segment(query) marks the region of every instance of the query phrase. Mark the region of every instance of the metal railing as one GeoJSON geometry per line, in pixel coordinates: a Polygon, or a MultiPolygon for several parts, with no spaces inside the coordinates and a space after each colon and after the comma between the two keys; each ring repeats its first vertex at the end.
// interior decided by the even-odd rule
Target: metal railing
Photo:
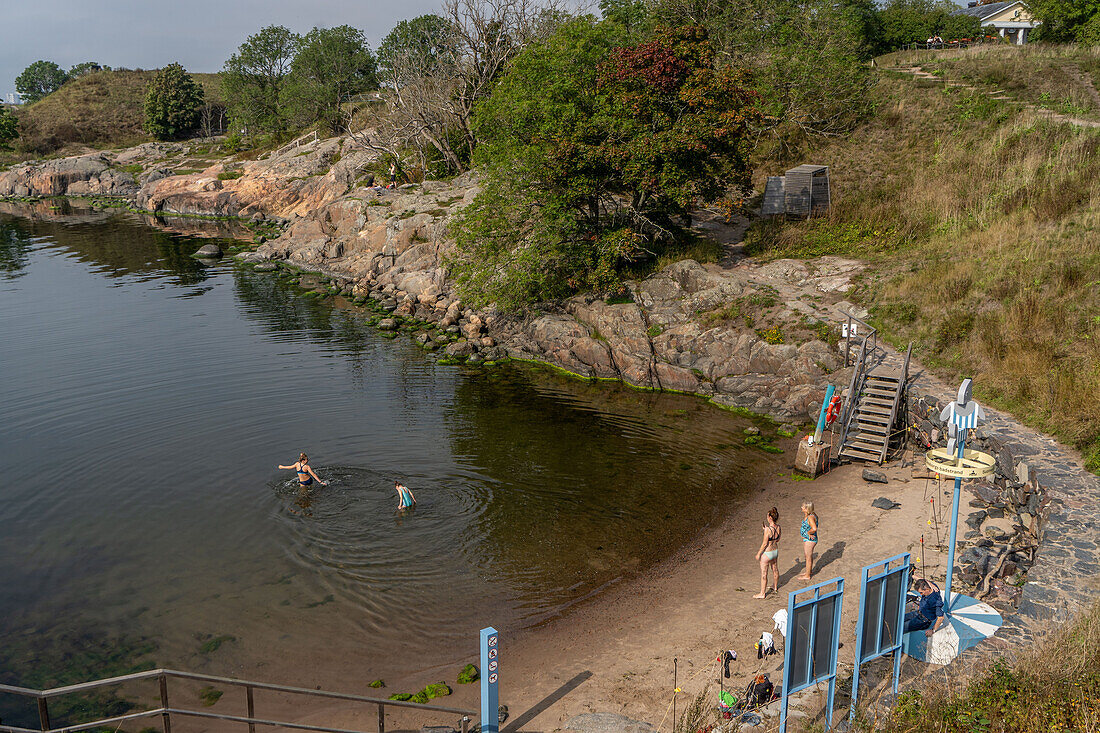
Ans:
{"type": "Polygon", "coordinates": [[[840,429],[838,452],[846,442],[851,422],[855,414],[859,395],[863,388],[869,361],[874,353],[878,350],[877,329],[865,321],[854,316],[849,312],[847,316],[845,355],[845,367],[851,366],[852,339],[858,340],[859,350],[839,421],[840,429]],[[860,336],[856,325],[865,330],[860,336]]]}
{"type": "Polygon", "coordinates": [[[247,724],[248,733],[255,733],[257,726],[277,727],[325,733],[367,733],[360,730],[350,730],[297,722],[276,720],[255,717],[254,690],[262,690],[378,705],[377,733],[385,733],[385,707],[408,708],[436,715],[440,714],[461,715],[461,733],[468,733],[471,717],[478,714],[473,711],[290,686],[265,683],[166,669],[159,669],[46,690],[37,690],[0,684],[0,692],[37,700],[40,728],[35,729],[6,725],[0,722],[0,733],[63,733],[118,726],[128,721],[160,716],[164,733],[171,733],[172,716],[214,719],[247,724]],[[55,728],[50,725],[49,699],[65,695],[78,694],[122,683],[155,679],[159,682],[160,707],[55,728]],[[247,716],[242,716],[190,709],[185,707],[172,707],[169,703],[168,682],[170,678],[244,687],[246,692],[247,716]]]}
{"type": "Polygon", "coordinates": [[[854,316],[850,313],[846,313],[847,317],[845,354],[845,368],[851,364],[850,358],[851,346],[854,332],[860,340],[861,344],[866,344],[869,339],[872,343],[868,356],[874,353],[878,348],[877,337],[877,329],[866,322],[854,316]],[[853,330],[855,325],[861,326],[865,330],[863,336],[858,336],[858,329],[853,330]]]}

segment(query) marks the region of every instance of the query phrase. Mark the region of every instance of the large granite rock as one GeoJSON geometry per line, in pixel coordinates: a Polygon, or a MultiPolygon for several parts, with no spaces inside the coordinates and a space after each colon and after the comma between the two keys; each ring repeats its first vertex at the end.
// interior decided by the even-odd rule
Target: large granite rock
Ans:
{"type": "Polygon", "coordinates": [[[114,167],[114,161],[106,152],[16,166],[0,174],[0,196],[19,197],[62,196],[133,196],[138,190],[138,185],[133,175],[114,167]]]}

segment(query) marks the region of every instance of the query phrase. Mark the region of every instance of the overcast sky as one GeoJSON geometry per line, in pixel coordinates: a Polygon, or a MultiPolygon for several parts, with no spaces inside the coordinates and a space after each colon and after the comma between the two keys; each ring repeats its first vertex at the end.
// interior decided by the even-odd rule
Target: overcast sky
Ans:
{"type": "MultiPolygon", "coordinates": [[[[247,37],[266,25],[280,24],[302,34],[315,26],[328,27],[347,24],[364,30],[373,50],[398,21],[438,9],[442,0],[172,0],[5,0],[0,15],[0,100],[15,91],[14,80],[26,66],[40,59],[54,61],[65,69],[88,60],[111,66],[152,69],[177,61],[192,72],[216,72],[224,62],[247,37]]],[[[954,0],[964,6],[966,0],[954,0]]]]}
{"type": "Polygon", "coordinates": [[[15,89],[14,80],[26,66],[40,59],[54,61],[65,69],[88,60],[115,67],[153,69],[176,61],[192,72],[215,72],[247,37],[266,25],[281,24],[297,32],[306,32],[315,26],[329,27],[346,24],[364,30],[373,50],[398,21],[439,9],[441,0],[173,0],[4,0],[0,16],[0,94],[3,101],[15,89]]]}

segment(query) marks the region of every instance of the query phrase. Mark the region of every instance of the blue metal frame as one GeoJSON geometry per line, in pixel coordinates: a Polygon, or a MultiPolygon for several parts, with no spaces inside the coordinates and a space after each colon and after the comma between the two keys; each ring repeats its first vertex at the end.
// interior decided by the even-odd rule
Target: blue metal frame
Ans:
{"type": "Polygon", "coordinates": [[[499,662],[498,658],[499,650],[498,640],[500,635],[492,626],[481,629],[480,636],[481,658],[481,733],[498,733],[499,729],[499,662]]]}
{"type": "Polygon", "coordinates": [[[839,577],[789,594],[786,639],[784,646],[784,670],[781,706],[780,733],[786,733],[786,724],[789,696],[824,680],[828,680],[828,699],[826,709],[826,730],[831,726],[837,668],[841,612],[843,603],[844,579],[839,577]],[[831,639],[832,659],[831,668],[820,674],[813,668],[815,639],[819,604],[836,597],[831,639]],[[794,624],[797,611],[807,607],[811,609],[808,633],[808,650],[809,680],[793,688],[791,680],[794,624]],[[797,597],[812,593],[812,598],[798,602],[797,597]],[[835,590],[826,592],[822,590],[835,585],[835,590]]]}
{"type": "Polygon", "coordinates": [[[863,567],[861,574],[860,596],[856,631],[857,635],[852,686],[852,701],[849,719],[854,721],[858,697],[860,668],[863,663],[893,653],[894,657],[893,692],[897,694],[902,654],[904,621],[907,590],[912,567],[910,553],[906,552],[877,563],[863,567]],[[896,611],[894,644],[883,649],[881,634],[883,622],[888,611],[885,607],[885,597],[888,576],[901,574],[899,589],[899,602],[896,611]],[[868,584],[882,579],[879,589],[879,617],[875,625],[875,641],[872,652],[862,658],[864,628],[868,584]],[[890,564],[900,562],[898,566],[891,568],[890,564]]]}

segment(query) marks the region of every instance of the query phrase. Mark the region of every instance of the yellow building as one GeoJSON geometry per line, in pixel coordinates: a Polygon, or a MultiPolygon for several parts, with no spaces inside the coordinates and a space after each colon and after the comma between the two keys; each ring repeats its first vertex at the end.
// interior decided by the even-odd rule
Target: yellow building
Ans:
{"type": "Polygon", "coordinates": [[[1036,27],[1039,23],[1035,21],[1022,0],[1009,0],[1007,1],[978,4],[974,3],[969,7],[960,10],[959,13],[978,17],[984,29],[996,31],[1002,37],[1018,45],[1024,45],[1031,30],[1036,27]]]}

